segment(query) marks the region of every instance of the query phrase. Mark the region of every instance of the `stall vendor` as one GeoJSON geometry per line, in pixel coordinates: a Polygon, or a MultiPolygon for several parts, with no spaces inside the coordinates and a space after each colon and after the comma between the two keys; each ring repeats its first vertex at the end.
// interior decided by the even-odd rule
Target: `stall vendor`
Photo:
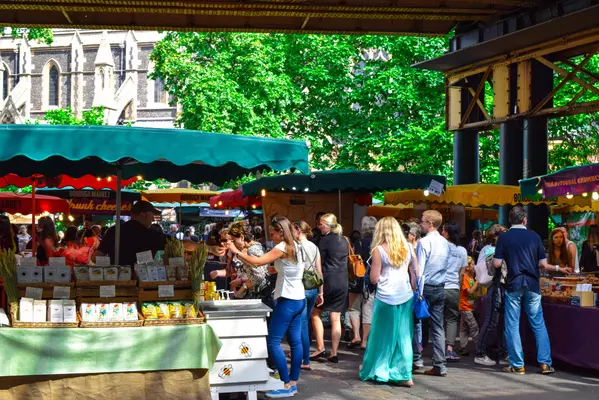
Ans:
{"type": "MultiPolygon", "coordinates": [[[[134,265],[137,261],[137,254],[148,250],[152,251],[154,257],[159,250],[164,250],[166,242],[167,236],[149,228],[154,220],[154,216],[161,213],[147,201],[138,201],[132,206],[131,213],[131,220],[121,224],[120,249],[120,257],[119,264],[124,265],[134,265]]],[[[115,261],[115,231],[114,227],[108,230],[105,235],[93,257],[94,262],[96,256],[109,256],[113,265],[115,261]]],[[[224,247],[213,247],[209,246],[208,250],[213,254],[220,255],[225,252],[224,247]]],[[[183,241],[185,248],[191,252],[199,245],[191,241],[183,241]]]]}
{"type": "Polygon", "coordinates": [[[575,269],[570,267],[576,265],[576,255],[568,249],[566,234],[562,228],[556,228],[551,232],[548,250],[548,260],[550,264],[555,264],[555,271],[551,270],[546,271],[551,277],[562,277],[575,269]]]}

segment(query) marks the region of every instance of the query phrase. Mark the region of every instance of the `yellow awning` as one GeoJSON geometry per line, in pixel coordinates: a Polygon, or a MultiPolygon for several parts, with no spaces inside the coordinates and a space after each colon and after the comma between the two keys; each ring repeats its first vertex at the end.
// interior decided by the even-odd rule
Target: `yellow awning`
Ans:
{"type": "MultiPolygon", "coordinates": [[[[366,216],[373,216],[379,218],[390,216],[401,220],[405,220],[416,216],[412,205],[400,205],[397,206],[389,205],[377,205],[368,207],[366,211],[366,216]]],[[[469,207],[465,207],[466,218],[472,220],[480,219],[483,220],[492,220],[496,221],[498,218],[498,210],[469,207]]]]}
{"type": "Polygon", "coordinates": [[[486,207],[523,204],[552,204],[576,206],[582,207],[591,206],[591,199],[578,196],[568,199],[564,196],[554,200],[547,200],[543,202],[521,202],[520,190],[519,186],[486,184],[478,184],[472,184],[448,186],[446,192],[442,193],[439,197],[432,195],[425,196],[425,191],[421,190],[408,190],[386,193],[384,202],[391,205],[414,203],[436,203],[462,205],[466,207],[486,207]]]}
{"type": "Polygon", "coordinates": [[[206,191],[188,188],[173,188],[169,189],[162,189],[142,191],[142,196],[151,202],[164,203],[179,203],[194,204],[206,202],[209,203],[211,197],[218,195],[218,192],[210,191],[206,191]]]}
{"type": "Polygon", "coordinates": [[[558,205],[551,208],[551,214],[563,214],[571,212],[587,212],[591,211],[595,212],[599,212],[599,201],[591,201],[591,205],[583,206],[575,205],[571,206],[567,205],[558,205]]]}

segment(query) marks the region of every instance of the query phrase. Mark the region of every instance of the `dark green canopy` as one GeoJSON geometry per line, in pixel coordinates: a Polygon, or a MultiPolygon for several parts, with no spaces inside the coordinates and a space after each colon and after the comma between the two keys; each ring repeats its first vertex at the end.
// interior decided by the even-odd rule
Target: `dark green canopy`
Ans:
{"type": "Polygon", "coordinates": [[[162,178],[172,181],[185,179],[197,184],[208,181],[219,184],[251,172],[263,170],[298,170],[304,173],[309,172],[307,146],[305,142],[235,135],[211,133],[190,130],[104,126],[4,125],[0,125],[0,175],[14,173],[24,177],[39,174],[50,176],[65,174],[74,177],[90,174],[99,176],[114,175],[117,168],[122,168],[124,179],[140,176],[147,180],[162,178]]]}
{"type": "Polygon", "coordinates": [[[309,175],[295,174],[282,175],[262,178],[242,185],[244,196],[255,196],[260,194],[263,189],[268,191],[309,192],[354,192],[371,193],[380,191],[406,189],[427,189],[433,179],[445,185],[446,177],[438,175],[414,174],[399,172],[387,172],[344,170],[315,171],[309,175]]]}

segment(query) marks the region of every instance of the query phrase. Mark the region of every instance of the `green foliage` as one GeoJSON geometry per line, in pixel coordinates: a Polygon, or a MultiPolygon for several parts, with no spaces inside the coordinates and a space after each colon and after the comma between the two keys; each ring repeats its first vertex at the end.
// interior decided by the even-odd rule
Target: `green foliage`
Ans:
{"type": "Polygon", "coordinates": [[[442,74],[410,68],[412,64],[444,53],[444,41],[419,38],[403,38],[379,36],[335,36],[259,34],[199,33],[171,32],[155,48],[150,59],[154,60],[155,75],[164,79],[167,91],[173,95],[182,108],[179,123],[189,129],[306,140],[311,148],[311,167],[315,169],[340,168],[378,169],[391,171],[402,170],[451,174],[452,134],[444,130],[444,80],[442,74]]]}
{"type": "Polygon", "coordinates": [[[82,117],[80,118],[76,116],[70,107],[57,109],[46,112],[44,119],[47,122],[52,125],[104,125],[104,107],[93,107],[90,110],[82,112],[82,117]]]}
{"type": "Polygon", "coordinates": [[[128,189],[141,191],[148,190],[150,186],[155,185],[159,189],[166,189],[171,187],[169,182],[163,179],[156,179],[158,180],[151,181],[137,180],[131,184],[126,187],[128,189]]]}
{"type": "MultiPolygon", "coordinates": [[[[453,134],[445,130],[444,76],[439,73],[413,68],[412,64],[441,55],[446,51],[446,40],[409,37],[206,33],[188,33],[172,32],[156,45],[151,57],[155,64],[155,75],[164,79],[166,88],[182,109],[178,123],[189,129],[305,140],[310,145],[312,169],[362,169],[444,174],[451,183],[453,175],[453,134]]],[[[599,153],[599,127],[596,113],[551,120],[549,136],[564,138],[564,142],[550,150],[550,170],[596,160],[592,158],[599,153]]],[[[480,160],[481,182],[499,183],[499,134],[497,130],[480,133],[480,160]]],[[[555,106],[567,104],[582,87],[570,82],[555,98],[555,106]]],[[[493,84],[488,82],[485,86],[485,103],[493,116],[493,84]]],[[[599,74],[599,57],[594,57],[585,68],[599,74]]],[[[599,100],[599,96],[587,92],[579,101],[599,100]]],[[[237,187],[240,181],[230,182],[229,187],[237,187]]],[[[556,75],[556,84],[563,78],[556,75]]]]}
{"type": "Polygon", "coordinates": [[[52,44],[54,40],[53,35],[53,31],[48,28],[4,28],[3,34],[9,34],[13,37],[18,38],[24,38],[28,40],[33,40],[39,43],[44,43],[48,45],[52,44]]]}

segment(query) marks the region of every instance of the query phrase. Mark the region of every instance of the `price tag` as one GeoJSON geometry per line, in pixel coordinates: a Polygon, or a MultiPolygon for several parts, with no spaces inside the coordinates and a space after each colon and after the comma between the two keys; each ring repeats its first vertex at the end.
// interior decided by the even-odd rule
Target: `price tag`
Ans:
{"type": "Polygon", "coordinates": [[[441,194],[443,190],[444,185],[441,183],[433,179],[430,184],[428,189],[429,193],[435,196],[439,197],[441,194]]]}
{"type": "Polygon", "coordinates": [[[174,285],[159,285],[158,288],[158,297],[174,297],[174,285]]]}
{"type": "Polygon", "coordinates": [[[69,299],[70,297],[70,290],[71,288],[67,286],[67,287],[56,286],[55,288],[54,286],[53,298],[56,299],[69,299]]]}
{"type": "Polygon", "coordinates": [[[111,285],[107,286],[100,286],[100,297],[106,298],[107,297],[116,297],[115,286],[116,285],[111,285]]]}
{"type": "Polygon", "coordinates": [[[176,267],[177,266],[184,266],[184,258],[182,257],[173,257],[168,259],[169,265],[170,266],[176,267]]]}
{"type": "Polygon", "coordinates": [[[30,298],[36,300],[42,300],[42,296],[43,290],[42,288],[28,287],[26,287],[25,298],[30,298]]]}
{"type": "Polygon", "coordinates": [[[98,266],[109,266],[110,264],[110,257],[108,256],[98,256],[97,255],[95,264],[98,266]]]}
{"type": "Polygon", "coordinates": [[[65,266],[65,257],[50,257],[49,260],[49,266],[65,266]]]}
{"type": "Polygon", "coordinates": [[[153,260],[152,252],[150,250],[143,252],[141,252],[136,254],[138,264],[147,264],[152,262],[153,260]]]}
{"type": "Polygon", "coordinates": [[[25,267],[25,266],[29,267],[33,267],[37,266],[37,259],[32,257],[25,257],[20,260],[20,265],[25,267]]]}

